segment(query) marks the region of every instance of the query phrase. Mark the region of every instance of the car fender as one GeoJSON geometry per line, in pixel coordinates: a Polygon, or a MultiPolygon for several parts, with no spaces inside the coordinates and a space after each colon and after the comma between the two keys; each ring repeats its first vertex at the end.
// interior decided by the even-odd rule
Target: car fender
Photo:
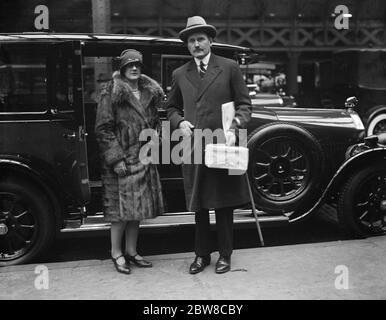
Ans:
{"type": "Polygon", "coordinates": [[[333,195],[337,193],[342,185],[355,170],[357,170],[374,162],[381,161],[386,161],[386,151],[386,147],[379,147],[370,149],[357,154],[351,157],[344,162],[339,168],[334,175],[318,200],[311,209],[301,215],[297,217],[290,222],[295,222],[301,219],[315,211],[328,199],[333,195]]]}
{"type": "Polygon", "coordinates": [[[334,191],[342,185],[342,181],[346,181],[347,177],[356,170],[369,165],[373,162],[380,161],[386,161],[386,147],[378,147],[370,149],[361,152],[351,157],[344,162],[337,171],[330,182],[328,186],[326,191],[334,191]]]}
{"type": "Polygon", "coordinates": [[[62,193],[59,189],[59,183],[55,177],[54,170],[47,164],[36,159],[29,158],[18,155],[0,155],[0,175],[3,170],[12,171],[24,178],[26,178],[37,185],[46,193],[53,208],[57,227],[61,228],[62,212],[62,204],[61,195],[62,193]]]}

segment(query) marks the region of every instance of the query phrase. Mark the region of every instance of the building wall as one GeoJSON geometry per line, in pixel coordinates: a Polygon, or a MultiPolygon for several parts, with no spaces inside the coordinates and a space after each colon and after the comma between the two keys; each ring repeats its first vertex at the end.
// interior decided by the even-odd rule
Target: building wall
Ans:
{"type": "MultiPolygon", "coordinates": [[[[46,5],[49,10],[49,30],[55,32],[92,32],[96,29],[92,3],[106,4],[111,9],[109,13],[108,30],[114,33],[130,33],[176,37],[185,24],[188,16],[201,15],[218,28],[217,41],[252,47],[264,51],[285,51],[289,48],[300,51],[325,50],[329,51],[348,46],[386,46],[385,22],[386,18],[386,1],[382,0],[236,0],[72,0],[65,1],[57,0],[0,0],[0,32],[26,32],[37,31],[33,24],[37,15],[34,11],[37,5],[46,5]],[[336,17],[334,13],[335,8],[344,2],[352,16],[349,20],[349,28],[345,30],[337,30],[334,24],[336,17]]],[[[106,24],[106,21],[97,21],[101,23],[106,24]]]]}
{"type": "Polygon", "coordinates": [[[91,0],[68,0],[64,1],[56,0],[0,0],[0,32],[4,33],[19,32],[27,32],[46,31],[44,30],[37,30],[34,23],[38,14],[35,13],[35,8],[40,5],[46,5],[49,11],[49,31],[56,32],[92,32],[92,19],[91,0]]]}
{"type": "Polygon", "coordinates": [[[215,25],[218,31],[216,41],[255,48],[261,54],[261,58],[282,63],[288,76],[288,92],[298,96],[311,97],[310,91],[314,89],[312,79],[318,64],[330,58],[332,52],[339,49],[351,47],[386,47],[386,1],[382,0],[205,0],[54,0],[0,0],[0,32],[30,32],[37,31],[34,22],[37,16],[34,9],[39,5],[45,5],[49,10],[49,29],[40,31],[85,33],[102,32],[133,34],[143,34],[156,36],[177,37],[179,32],[185,25],[187,16],[200,15],[205,17],[208,23],[215,25]],[[336,7],[342,3],[347,6],[350,15],[348,29],[337,29],[335,22],[337,18],[336,7]],[[299,75],[306,81],[298,83],[299,75]]]}

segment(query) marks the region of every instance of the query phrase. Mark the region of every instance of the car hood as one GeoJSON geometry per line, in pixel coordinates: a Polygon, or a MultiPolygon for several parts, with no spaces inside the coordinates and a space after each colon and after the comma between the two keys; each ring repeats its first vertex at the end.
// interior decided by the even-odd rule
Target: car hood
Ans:
{"type": "Polygon", "coordinates": [[[330,109],[308,108],[278,108],[274,107],[269,109],[275,113],[277,117],[280,121],[304,123],[317,125],[322,126],[351,126],[355,123],[351,114],[357,115],[355,112],[344,109],[330,109]]]}
{"type": "Polygon", "coordinates": [[[330,109],[308,108],[298,108],[276,107],[265,107],[253,104],[252,111],[252,118],[259,119],[263,119],[268,122],[273,121],[278,121],[298,123],[304,125],[334,127],[341,127],[361,129],[363,125],[357,113],[350,110],[342,109],[330,109]]]}

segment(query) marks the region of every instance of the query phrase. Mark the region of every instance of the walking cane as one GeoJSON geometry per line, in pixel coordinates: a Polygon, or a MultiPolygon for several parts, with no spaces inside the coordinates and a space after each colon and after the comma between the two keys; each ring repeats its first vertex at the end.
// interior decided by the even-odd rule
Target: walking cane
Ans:
{"type": "Polygon", "coordinates": [[[245,173],[245,177],[247,182],[248,188],[249,193],[251,201],[252,209],[255,219],[260,240],[261,246],[264,246],[264,242],[260,226],[257,215],[255,205],[251,188],[249,180],[247,173],[245,173]]]}

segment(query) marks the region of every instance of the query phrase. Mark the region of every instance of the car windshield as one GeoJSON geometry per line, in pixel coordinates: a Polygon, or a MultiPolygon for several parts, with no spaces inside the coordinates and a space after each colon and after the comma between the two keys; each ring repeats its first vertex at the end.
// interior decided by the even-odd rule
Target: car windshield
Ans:
{"type": "Polygon", "coordinates": [[[240,66],[246,79],[249,90],[254,94],[266,93],[275,94],[284,94],[286,85],[286,75],[281,68],[281,67],[273,63],[259,62],[240,66]]]}

